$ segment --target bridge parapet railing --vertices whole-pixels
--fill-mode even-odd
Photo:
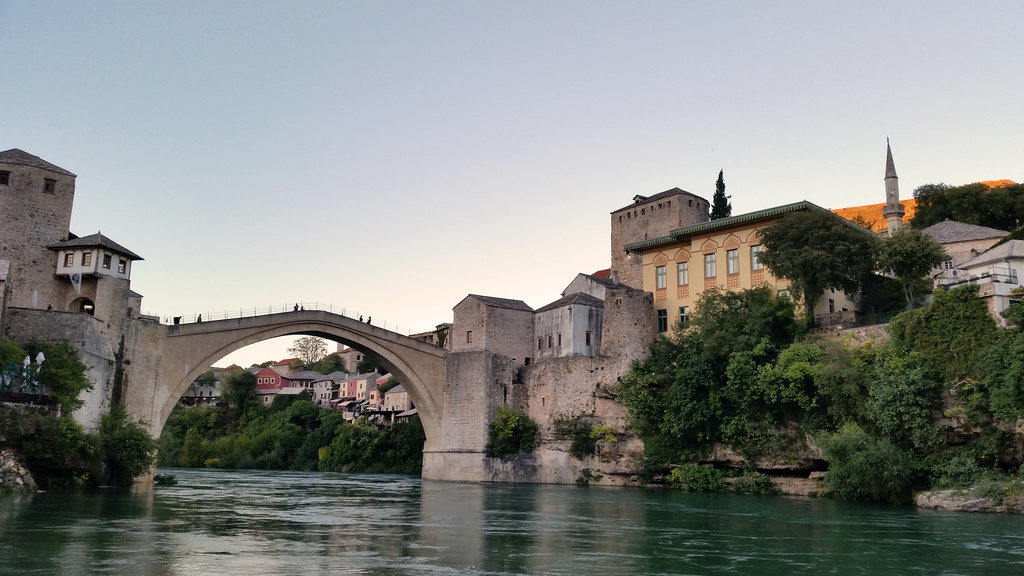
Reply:
[[[259,306],[219,311],[205,311],[189,315],[167,316],[159,316],[163,324],[189,324],[210,321],[234,319],[313,310],[323,311],[347,317],[395,332],[407,335],[413,334],[411,330],[396,323],[372,319],[371,315],[365,315],[355,310],[324,303],[314,302],[296,302],[289,304]]]

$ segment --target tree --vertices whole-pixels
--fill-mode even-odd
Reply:
[[[720,170],[716,186],[716,190],[713,197],[712,209],[710,215],[710,220],[715,220],[730,217],[732,208],[728,198],[732,197],[725,195],[724,170]]]
[[[345,360],[341,357],[335,354],[326,356],[314,364],[313,363],[311,370],[325,375],[340,371],[343,372],[346,370]]]
[[[856,292],[873,269],[877,250],[877,239],[872,233],[829,212],[817,209],[788,213],[777,222],[760,230],[759,234],[764,248],[759,257],[760,261],[777,277],[789,279],[791,293],[803,301],[808,319],[813,319],[814,306],[826,289],[837,289],[849,294]]]
[[[148,434],[141,421],[132,421],[123,405],[115,404],[101,420],[99,430],[101,452],[104,460],[109,466],[108,470],[115,485],[128,486],[134,478],[148,471],[156,459],[157,441]]]
[[[221,397],[229,406],[230,421],[236,422],[248,411],[253,407],[261,404],[255,393],[256,377],[252,372],[244,370],[235,370],[222,379],[221,386],[222,386]]]
[[[303,364],[308,369],[327,355],[327,347],[325,342],[321,338],[308,336],[294,341],[292,346],[287,351],[291,354],[295,355]]]
[[[29,345],[27,350],[30,357],[34,360],[41,351],[44,355],[44,362],[39,367],[38,380],[46,393],[56,399],[65,411],[70,412],[82,406],[83,402],[78,395],[83,391],[92,389],[92,384],[86,376],[87,367],[80,361],[77,351],[66,342],[60,343],[34,343]]]
[[[902,286],[906,300],[907,311],[914,308],[917,284],[934,268],[940,265],[947,257],[946,252],[942,245],[917,229],[910,228],[901,230],[895,234],[884,238],[880,241],[879,266],[883,271],[896,277]]]
[[[912,224],[915,228],[925,228],[946,219],[1004,230],[1014,230],[1024,223],[1024,186],[1020,184],[993,188],[981,183],[975,183],[955,187],[944,184],[928,184],[915,189],[914,194],[917,204]]]
[[[375,372],[383,375],[388,373],[387,369],[386,369],[379,364],[376,358],[366,355],[357,365],[357,373],[364,374]]]

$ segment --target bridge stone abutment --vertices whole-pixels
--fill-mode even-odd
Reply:
[[[158,374],[149,376],[154,385],[152,394],[136,390],[125,395],[130,412],[150,422],[152,434],[159,435],[172,410],[193,381],[221,358],[243,347],[275,337],[295,335],[315,336],[343,343],[374,357],[402,383],[416,407],[426,435],[425,452],[445,452],[442,434],[443,403],[446,380],[446,351],[442,348],[341,315],[319,310],[306,310],[258,316],[167,326],[163,336],[159,361],[152,366]]]

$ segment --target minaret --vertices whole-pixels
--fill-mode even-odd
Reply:
[[[891,236],[900,230],[905,210],[899,199],[898,179],[895,169],[888,138],[887,139],[887,153],[885,173],[885,181],[886,203],[882,213],[885,218],[887,223],[888,233]]]

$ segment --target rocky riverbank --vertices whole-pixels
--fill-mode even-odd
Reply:
[[[37,489],[36,483],[29,472],[21,463],[14,451],[10,449],[4,449],[0,451],[0,492],[31,492]]]
[[[1024,497],[989,497],[978,494],[975,488],[963,490],[943,490],[924,492],[918,494],[915,499],[916,506],[923,508],[949,511],[968,512],[1024,513]]]

